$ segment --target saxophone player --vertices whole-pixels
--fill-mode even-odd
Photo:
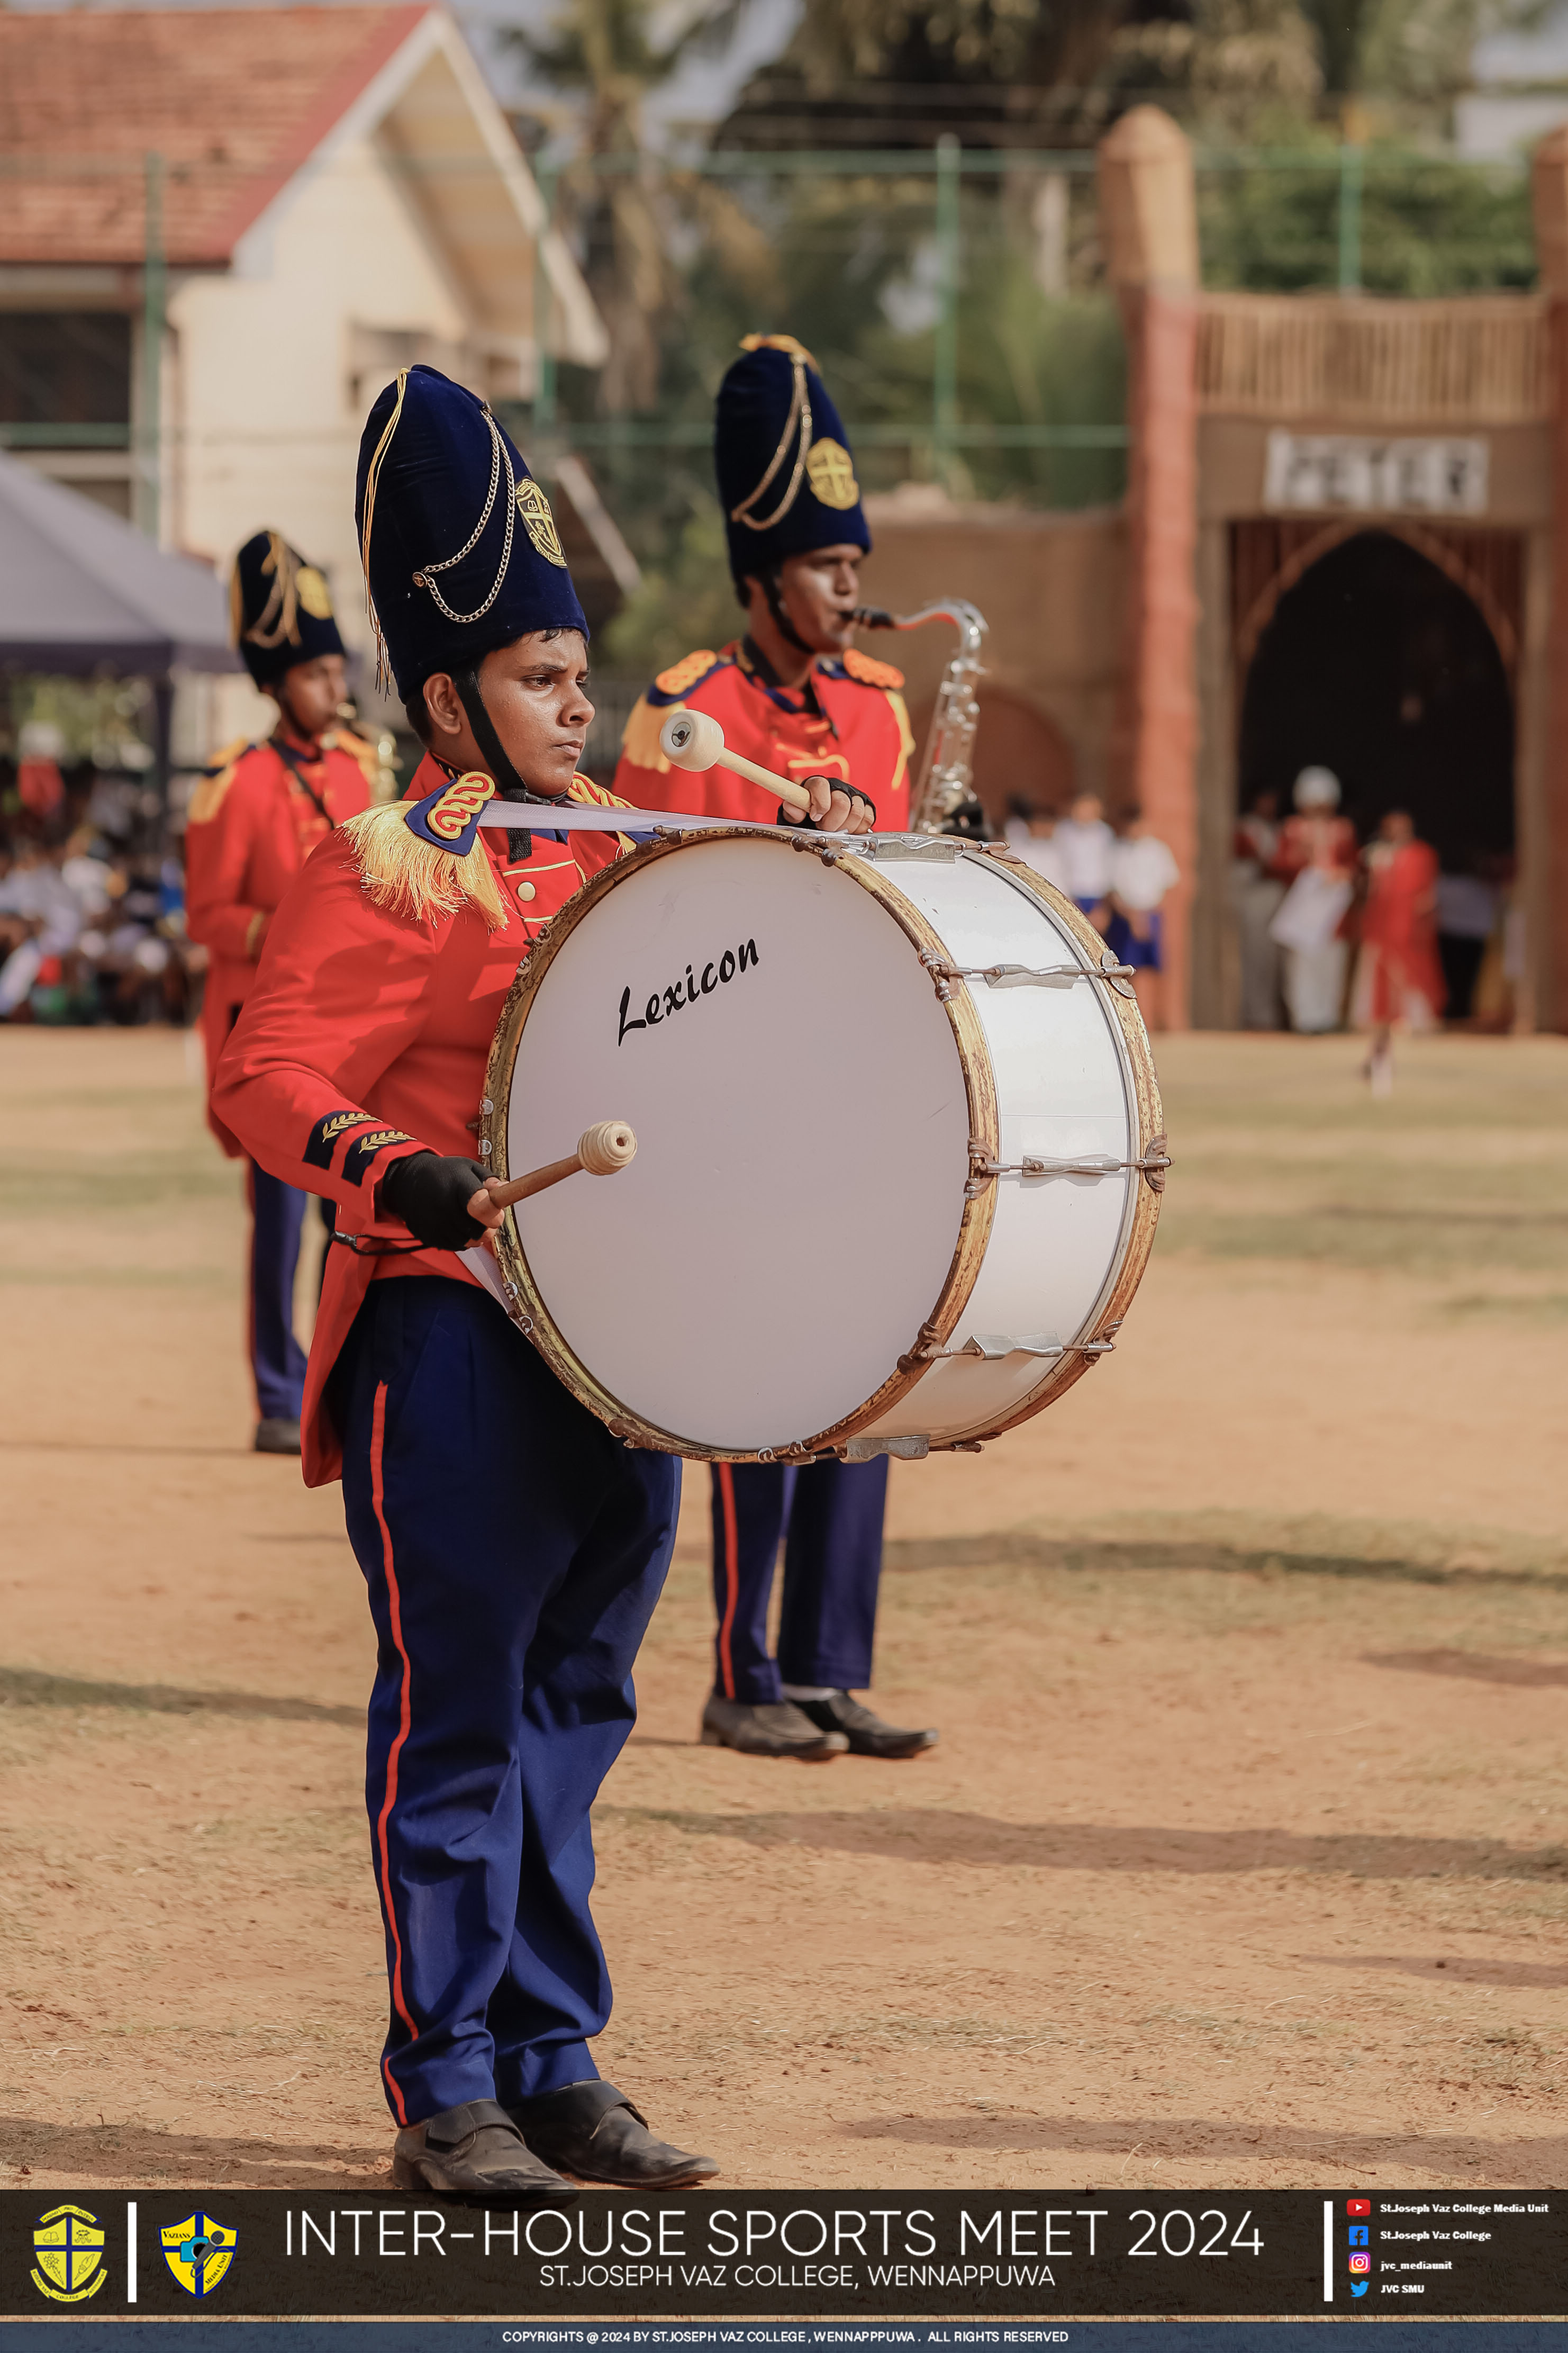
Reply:
[[[771,824],[780,813],[763,789],[720,767],[700,775],[672,767],[659,749],[659,729],[674,709],[702,711],[721,722],[728,745],[762,765],[826,791],[817,819],[831,830],[866,818],[854,804],[870,802],[882,830],[908,825],[912,740],[899,671],[853,648],[859,564],[872,543],[844,429],[809,353],[792,336],[749,336],[724,378],[716,405],[715,459],[732,575],[744,632],[720,651],[697,650],[659,675],[628,718],[614,791],[630,803]],[[717,1620],[714,1686],[702,1715],[702,1741],[757,1755],[818,1762],[846,1752],[886,1758],[912,1757],[935,1744],[936,1732],[890,1726],[853,1695],[870,1685],[888,1469],[886,1457],[851,1466],[831,1457],[796,1469],[774,1463],[712,1466],[713,1580]],[[777,1654],[767,1646],[768,1606],[782,1541],[785,1565]]]

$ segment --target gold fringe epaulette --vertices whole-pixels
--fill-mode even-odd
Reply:
[[[373,791],[378,787],[381,776],[381,759],[377,747],[346,725],[339,723],[323,740],[323,748],[342,750],[359,763]]]
[[[346,820],[339,828],[358,860],[363,888],[375,903],[416,922],[436,922],[458,913],[466,903],[473,905],[492,931],[504,929],[508,919],[493,866],[480,836],[461,858],[426,842],[409,828],[405,804],[398,802],[372,807]]]
[[[635,806],[605,787],[601,786],[579,774],[569,787],[565,798],[579,805],[617,809],[632,809]],[[621,833],[615,837],[624,856],[636,847],[629,835]],[[662,763],[668,768],[668,760]]]
[[[719,656],[710,649],[700,649],[690,653],[674,665],[658,674],[654,682],[656,690],[665,695],[680,696],[718,664]]]
[[[622,755],[639,766],[661,775],[669,771],[670,764],[660,747],[660,730],[674,712],[685,707],[681,702],[652,706],[645,695],[638,698],[627,718],[623,733],[621,748]]]
[[[892,691],[900,691],[906,683],[904,673],[892,665],[866,655],[851,647],[841,657],[844,668],[849,676],[863,684]]]
[[[242,735],[226,744],[210,761],[193,794],[187,810],[187,824],[210,822],[217,814],[232,783],[240,760],[254,745],[254,739]]]

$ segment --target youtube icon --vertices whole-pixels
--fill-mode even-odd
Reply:
[[[1370,2216],[1372,2210],[1371,2200],[1366,2199],[1351,2199],[1346,2201],[1346,2213],[1351,2216]]]

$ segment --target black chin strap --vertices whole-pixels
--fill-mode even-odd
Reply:
[[[471,732],[485,758],[499,797],[509,801],[539,803],[543,797],[533,795],[520,777],[504,750],[483,701],[477,663],[451,673]],[[531,836],[526,830],[508,829],[509,856],[515,860],[527,860],[531,854]]]
[[[811,657],[816,650],[800,636],[788,617],[783,601],[781,567],[775,565],[771,566],[760,575],[771,616],[781,635],[798,650]]]
[[[504,750],[483,701],[477,663],[450,673],[473,735],[481,751],[499,795],[509,801],[535,799],[516,771]]]

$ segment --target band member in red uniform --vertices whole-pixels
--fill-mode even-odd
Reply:
[[[186,833],[187,921],[190,934],[210,955],[203,1014],[209,1083],[209,1124],[228,1157],[244,1157],[243,1148],[211,1110],[210,1087],[216,1062],[252,984],[271,917],[309,854],[334,826],[369,806],[376,754],[337,719],[345,691],[344,653],[325,578],[273,532],[264,530],[240,548],[230,580],[236,643],[255,682],[279,705],[278,725],[266,742],[232,744],[218,755],[192,798]],[[248,1293],[248,1344],[257,1398],[256,1451],[298,1455],[305,1355],[294,1335],[291,1310],[307,1195],[249,1160],[246,1179],[252,1220]]]
[[[808,353],[791,336],[748,336],[717,397],[715,455],[732,575],[747,627],[722,652],[697,651],[658,677],[631,712],[615,786],[631,803],[772,823],[777,810],[763,789],[720,767],[700,775],[672,767],[659,749],[658,732],[672,709],[697,709],[719,720],[730,749],[800,782],[826,776],[875,804],[877,828],[899,831],[908,825],[911,739],[900,672],[852,647],[860,563],[871,542],[844,427]],[[716,1634],[714,1688],[703,1709],[702,1740],[754,1754],[820,1762],[847,1750],[884,1758],[911,1757],[935,1744],[937,1733],[889,1725],[852,1695],[870,1683],[888,1471],[886,1457],[853,1466],[831,1458],[797,1470],[776,1464],[715,1465],[711,1475]],[[786,1546],[778,1656],[768,1651],[767,1615],[781,1538]]]
[[[459,1256],[501,1222],[473,1146],[488,1053],[509,987],[543,924],[626,838],[552,829],[552,805],[614,800],[575,775],[589,725],[584,625],[546,499],[484,404],[430,368],[405,370],[374,404],[362,443],[357,513],[373,605],[410,720],[429,749],[404,803],[366,811],[317,849],[271,927],[258,982],[221,1060],[218,1114],[275,1175],[332,1200],[337,1226],[307,1377],[303,1435],[307,1482],[342,1478],[348,1531],[365,1578],[379,1651],[366,1756],[372,1855],[384,1921],[390,2004],[381,2076],[395,2124],[396,2185],[510,2207],[572,2198],[562,2174],[655,2189],[708,2179],[714,2162],[658,2140],[626,2094],[598,2078],[587,2046],[610,2012],[609,1978],[588,1905],[595,1870],[589,1811],[636,1716],[630,1670],[667,1570],[677,1521],[679,1463],[622,1444],[559,1383]],[[515,829],[479,828],[477,815],[496,792],[518,807]],[[853,825],[848,797],[822,786],[813,816]]]

